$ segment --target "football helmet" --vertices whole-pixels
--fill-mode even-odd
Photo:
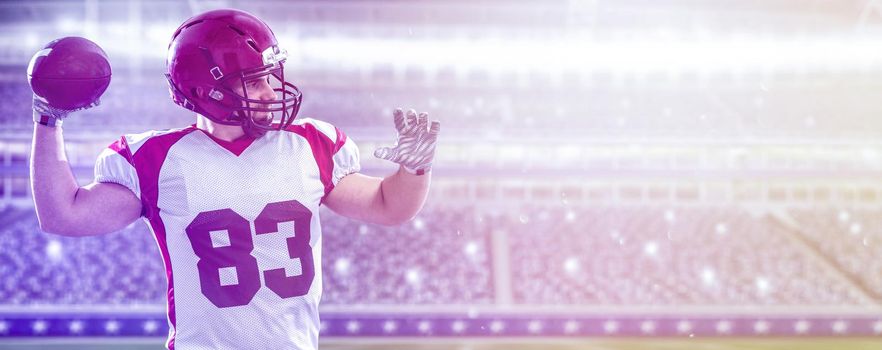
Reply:
[[[260,136],[269,130],[280,130],[288,126],[298,114],[303,95],[294,85],[285,80],[284,68],[287,52],[279,47],[273,31],[261,20],[248,12],[231,9],[220,9],[202,13],[187,20],[175,31],[168,48],[166,75],[172,99],[176,104],[200,114],[217,123],[228,125],[240,125],[251,136]],[[273,99],[249,99],[247,82],[267,78],[275,94]],[[270,113],[270,118],[265,121],[256,121],[255,114]],[[242,96],[233,90],[241,85]]]

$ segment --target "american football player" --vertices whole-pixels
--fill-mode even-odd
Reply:
[[[382,179],[360,174],[359,150],[351,138],[333,125],[313,119],[296,118],[303,96],[284,74],[286,51],[279,46],[272,31],[261,19],[242,11],[227,9],[206,12],[188,19],[175,32],[168,49],[167,78],[173,102],[196,113],[195,123],[185,127],[122,136],[103,151],[96,162],[94,183],[78,187],[64,152],[62,121],[72,112],[52,107],[39,98],[34,100],[35,125],[30,177],[40,226],[43,231],[70,236],[96,235],[116,231],[142,217],[152,230],[164,261],[168,283],[167,317],[170,328],[166,346],[170,349],[315,349],[318,345],[319,323],[318,306],[322,291],[320,205],[325,205],[340,215],[389,226],[402,223],[417,215],[427,195],[440,123],[428,120],[426,113],[396,109],[392,118],[399,135],[396,145],[374,151],[375,156],[400,164],[399,171]]]

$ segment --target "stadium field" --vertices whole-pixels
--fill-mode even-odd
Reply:
[[[578,350],[644,350],[649,349],[676,350],[732,350],[736,349],[779,350],[791,349],[810,350],[833,349],[882,349],[882,339],[876,338],[706,338],[702,339],[664,338],[640,339],[600,338],[581,338],[577,339],[540,339],[524,340],[520,339],[502,340],[493,339],[447,340],[414,340],[410,342],[369,341],[361,343],[356,339],[350,339],[338,341],[329,341],[324,344],[323,350],[435,350]]]
[[[774,338],[695,338],[689,339],[675,338],[629,339],[620,338],[536,339],[432,339],[413,338],[395,340],[385,339],[363,339],[355,338],[322,340],[321,350],[504,350],[646,350],[650,349],[671,350],[744,350],[748,349],[765,350],[782,350],[789,349],[812,350],[840,349],[859,350],[873,350],[882,349],[882,338],[862,337],[837,338],[831,337],[805,337],[795,338],[778,337]],[[73,341],[68,340],[12,341],[0,342],[0,349],[9,350],[34,350],[38,349],[53,350],[83,350],[87,349],[104,350],[116,349],[127,350],[157,350],[164,349],[160,340],[153,338],[145,339],[118,341],[103,339],[80,339]]]

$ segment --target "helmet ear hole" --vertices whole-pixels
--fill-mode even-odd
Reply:
[[[191,94],[195,97],[199,98],[203,98],[204,92],[203,88],[201,87],[195,87],[191,89]]]

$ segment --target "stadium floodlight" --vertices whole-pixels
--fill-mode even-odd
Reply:
[[[763,320],[759,320],[754,323],[754,332],[757,334],[766,334],[770,331],[771,326],[770,322]]]
[[[398,329],[398,325],[395,321],[391,320],[388,320],[383,323],[383,329],[385,333],[393,333]]]
[[[659,248],[657,243],[652,241],[648,242],[644,245],[644,253],[649,256],[653,257],[657,255],[658,251]]]
[[[701,274],[701,278],[703,282],[706,286],[709,286],[715,284],[716,280],[716,275],[713,269],[709,267],[705,267],[702,271]]]
[[[677,323],[676,329],[677,327],[677,332],[683,334],[691,332],[693,328],[693,324],[690,321],[686,320],[682,320]]]
[[[834,333],[839,334],[847,334],[849,325],[847,321],[841,320],[837,320],[831,324],[831,328]]]
[[[54,240],[50,240],[47,244],[46,249],[46,254],[50,261],[57,262],[62,258],[63,253],[63,249],[62,244],[58,241]]]
[[[342,257],[340,257],[335,261],[334,266],[334,270],[339,274],[344,275],[348,273],[351,265],[349,259]]]

